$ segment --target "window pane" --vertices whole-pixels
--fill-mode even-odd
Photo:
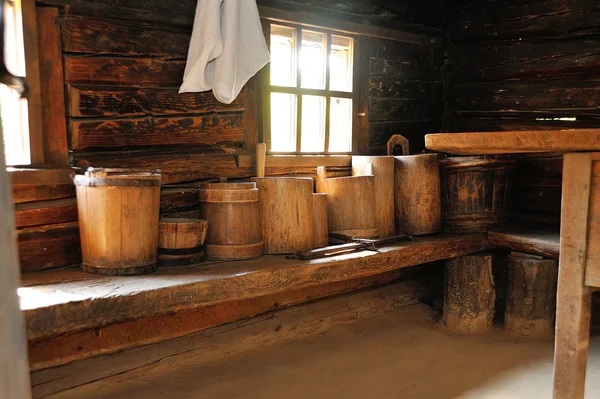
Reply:
[[[325,137],[326,111],[326,97],[303,95],[302,100],[302,123],[301,146],[301,152],[323,152],[324,150]]]
[[[302,45],[300,58],[301,66],[301,88],[325,89],[326,64],[327,34],[323,33],[302,30]]]
[[[345,98],[330,98],[330,127],[329,152],[350,152],[352,148],[352,100]]]
[[[271,93],[271,152],[296,152],[296,147],[297,110],[297,100],[295,95],[282,93]]]
[[[332,35],[332,40],[330,58],[330,90],[349,92],[352,92],[353,68],[353,38]]]
[[[296,29],[277,25],[271,25],[270,47],[271,59],[270,73],[271,85],[281,86],[296,87],[297,73],[296,64],[297,66],[296,57],[297,33]]]

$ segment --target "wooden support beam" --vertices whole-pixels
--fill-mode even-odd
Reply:
[[[591,289],[584,284],[585,277],[588,225],[592,160],[590,153],[571,153],[564,156],[560,248],[557,302],[555,351],[554,358],[554,399],[583,399],[584,395],[589,343],[589,334],[591,310]]]

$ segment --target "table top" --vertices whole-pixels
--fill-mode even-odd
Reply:
[[[466,155],[486,155],[520,153],[549,152],[600,151],[600,129],[575,129],[573,130],[543,130],[487,132],[450,133],[429,134],[425,136],[425,144],[427,149],[451,154]]]

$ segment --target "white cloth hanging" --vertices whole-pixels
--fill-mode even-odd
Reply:
[[[198,0],[184,77],[179,93],[212,90],[214,95],[220,102],[228,104],[234,101],[247,81],[261,69],[270,59],[261,24],[255,0]]]

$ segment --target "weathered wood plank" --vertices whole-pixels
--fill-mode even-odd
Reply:
[[[35,371],[57,366],[98,355],[111,353],[176,338],[223,324],[269,312],[273,314],[283,308],[293,305],[326,297],[386,283],[407,275],[408,269],[400,269],[372,276],[325,284],[303,289],[238,301],[228,301],[206,308],[184,310],[176,313],[154,316],[111,325],[98,330],[86,330],[78,333],[66,334],[53,338],[29,343],[29,358],[31,371]],[[51,378],[58,370],[47,370],[34,375],[34,384],[38,386],[47,384]]]
[[[154,58],[124,58],[92,57],[65,55],[64,60],[65,82],[69,84],[96,84],[124,86],[178,87],[182,83],[185,61],[181,60],[170,60]]]
[[[461,115],[471,111],[490,111],[520,114],[526,112],[530,114],[551,114],[567,116],[577,116],[582,115],[593,116],[598,114],[600,99],[600,82],[588,79],[584,81],[580,80],[543,80],[509,81],[486,83],[469,83],[454,86],[450,88],[451,107],[453,112]]]
[[[436,98],[442,99],[442,85],[440,81],[427,82],[419,81],[410,81],[395,75],[369,75],[369,93],[370,97],[389,98],[417,99],[430,100]]]
[[[308,262],[288,259],[281,256],[266,256],[255,260],[233,262],[225,267],[220,262],[210,266],[162,269],[149,276],[137,276],[125,279],[121,278],[89,275],[84,279],[69,283],[29,287],[21,292],[21,304],[26,316],[29,338],[33,340],[69,332],[99,327],[127,320],[187,309],[205,307],[227,300],[241,300],[329,283],[367,276],[447,258],[454,257],[487,249],[490,245],[484,235],[436,235],[417,239],[413,242],[396,244],[381,249],[377,252],[367,251]],[[92,291],[81,288],[91,285],[96,288]],[[65,294],[58,297],[54,294],[57,289]]]
[[[553,130],[570,129],[596,128],[600,128],[600,120],[562,120],[557,117],[540,118],[540,116],[523,116],[515,115],[512,117],[497,116],[491,115],[492,116],[468,117],[454,117],[449,121],[450,131],[461,132],[482,132],[505,131]]]
[[[553,226],[533,225],[522,225],[517,224],[488,231],[488,238],[492,244],[498,247],[505,248],[515,251],[558,259],[560,251],[560,236],[559,229]]]
[[[15,204],[35,201],[39,201],[64,198],[75,196],[75,189],[72,180],[75,173],[72,169],[10,169],[9,172],[12,183],[13,195],[13,201]]]
[[[176,58],[186,58],[191,36],[191,32],[171,31],[156,27],[140,26],[125,22],[109,21],[77,17],[68,17],[61,20],[62,30],[63,51],[70,53],[79,53],[125,55],[143,55],[160,56]]]
[[[433,120],[440,119],[443,114],[443,104],[440,96],[439,100],[434,98],[430,100],[393,98],[375,98],[371,97],[369,101],[369,116],[370,122],[389,121],[412,121]]]
[[[41,103],[41,113],[44,148],[44,165],[52,165],[65,166],[69,164],[67,134],[62,53],[60,38],[60,28],[58,20],[59,10],[55,8],[37,7],[36,11],[38,30],[38,42],[43,44],[38,49],[40,75]]]
[[[54,268],[63,266],[76,264],[81,262],[81,252],[79,236],[78,222],[65,223],[28,228],[17,230],[20,262],[22,272],[30,272]]]
[[[223,177],[231,179],[249,177],[255,175],[255,169],[248,167],[237,167],[235,154],[216,153],[212,150],[193,152],[186,150],[162,151],[151,150],[141,151],[102,152],[90,153],[73,153],[74,164],[84,168],[91,166],[160,169],[162,173],[162,183],[166,184],[205,179],[210,179]]]
[[[74,151],[83,151],[95,149],[112,149],[134,147],[178,145],[224,147],[241,147],[244,142],[244,126],[242,113],[222,114],[215,113],[210,115],[162,118],[147,117],[143,119],[112,120],[70,120],[70,149]]]
[[[434,61],[425,63],[420,65],[408,63],[401,60],[391,60],[374,57],[369,58],[368,73],[374,75],[397,75],[406,80],[413,81],[421,81],[425,82],[441,80],[441,66],[444,62],[436,62]]]
[[[17,228],[21,228],[63,223],[78,221],[76,198],[63,199],[25,203],[15,205],[15,219]]]
[[[241,94],[230,104],[224,104],[218,101],[211,92],[191,93],[179,93],[177,88],[160,88],[86,87],[68,86],[69,115],[73,117],[88,117],[129,116],[189,114],[242,111],[246,108]]]
[[[455,133],[451,134],[430,134],[425,137],[425,144],[428,149],[452,154],[467,155],[501,154],[510,153],[549,152],[595,151],[600,150],[600,129],[579,129],[573,130],[525,131]]]

